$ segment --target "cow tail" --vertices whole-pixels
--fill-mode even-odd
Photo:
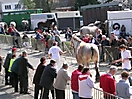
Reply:
[[[92,59],[94,54],[94,50],[92,46],[91,49],[92,54],[91,59]]]

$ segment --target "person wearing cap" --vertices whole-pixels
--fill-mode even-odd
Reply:
[[[5,61],[3,65],[3,66],[5,69],[5,85],[9,85],[11,82],[8,81],[9,74],[8,76],[9,73],[8,71],[9,67],[11,58],[12,60],[12,55],[16,55],[16,50],[18,50],[14,47],[13,47],[11,52],[8,53],[5,59]]]
[[[65,54],[66,52],[65,50],[64,53],[58,45],[57,47],[57,42],[54,42],[53,45],[49,50],[48,55],[49,59],[53,59],[56,60],[56,66],[55,67],[58,72],[59,65],[60,57],[61,54]]]
[[[68,64],[67,63],[63,63],[63,64],[62,68],[58,71],[55,83],[54,84],[56,95],[56,99],[65,99],[65,89],[67,84],[67,80],[68,82],[70,80],[70,76],[69,76],[67,71],[68,67]]]
[[[57,75],[56,70],[54,67],[56,63],[56,61],[52,59],[51,61],[50,59],[50,63],[45,67],[45,69],[42,74],[39,85],[43,87],[42,91],[41,96],[42,99],[49,99],[49,90],[51,90],[52,95],[52,99],[54,99],[54,86],[53,88],[54,77],[55,79]]]
[[[19,64],[18,69],[18,73],[20,81],[20,94],[30,94],[28,91],[28,68],[32,69],[33,70],[34,70],[33,66],[29,63],[27,59],[26,60],[27,53],[28,52],[24,51],[23,50],[22,55],[18,60],[18,66]]]
[[[125,49],[128,47],[123,44],[119,46],[119,48],[121,51],[121,58],[117,60],[113,61],[115,62],[113,63],[122,62],[122,69],[127,71],[128,73],[131,69],[131,64],[130,57],[131,59],[131,54],[130,50]],[[132,80],[130,76],[129,78],[129,82],[132,87]]]
[[[102,88],[104,92],[107,92],[111,94],[116,95],[116,84],[115,77],[114,76],[117,70],[118,69],[114,66],[111,66],[108,73],[101,75],[100,80],[100,88]],[[107,95],[109,94],[104,94],[104,99],[116,99],[114,97]]]

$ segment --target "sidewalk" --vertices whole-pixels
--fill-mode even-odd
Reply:
[[[10,86],[5,86],[3,80],[4,82],[4,76],[1,76],[0,74],[0,99],[33,99],[34,90],[34,86],[32,82],[35,71],[33,71],[29,69],[29,92],[32,94],[26,95],[20,95],[18,91],[18,93],[14,93],[14,91],[12,87]],[[27,58],[30,63],[35,67],[33,68],[37,68],[38,63],[39,65],[39,60],[43,55],[44,57],[44,53],[43,52],[39,53],[38,51],[34,51],[34,49],[31,53],[31,51],[28,51],[28,56]],[[70,76],[72,72],[72,71],[76,69],[77,67],[77,63],[75,59],[75,58],[68,56],[61,56],[60,64],[60,68],[62,66],[63,62],[67,61],[65,62],[67,62],[69,66],[68,70]],[[7,57],[6,56],[6,55],[10,49],[9,50],[9,46],[3,45],[0,44],[0,48],[3,48],[1,49],[0,50],[0,55]],[[104,63],[101,63],[99,68],[100,70],[100,74],[104,74],[105,73],[109,70],[109,66]],[[69,88],[66,89],[66,99],[73,99],[72,96],[71,90],[70,87],[68,86]],[[93,80],[95,80],[95,71],[94,66],[92,63],[90,66],[93,77],[92,76]],[[119,71],[117,72],[115,77],[117,82],[119,81],[120,77],[121,70],[117,70]],[[17,53],[17,57],[24,49],[18,49]],[[98,88],[99,88],[99,83],[95,83],[95,87]],[[2,69],[2,75],[4,75],[4,69]],[[47,60],[47,64],[48,64],[50,60],[48,58]],[[119,68],[121,68],[120,66]],[[51,97],[50,99],[52,99]],[[132,74],[131,75],[132,77]]]
[[[18,91],[18,93],[14,93],[14,89],[10,86],[9,85],[5,86],[3,80],[4,80],[4,76],[2,75],[0,75],[0,99],[33,99],[33,96],[31,95],[20,95]]]

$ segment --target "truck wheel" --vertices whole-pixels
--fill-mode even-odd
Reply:
[[[120,30],[120,24],[118,23],[114,23],[113,26],[114,31],[115,30],[117,26]]]

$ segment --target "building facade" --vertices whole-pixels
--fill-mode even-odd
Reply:
[[[22,6],[19,2],[19,0],[0,0],[0,12],[6,12],[11,11],[22,10],[23,8],[23,4]]]

